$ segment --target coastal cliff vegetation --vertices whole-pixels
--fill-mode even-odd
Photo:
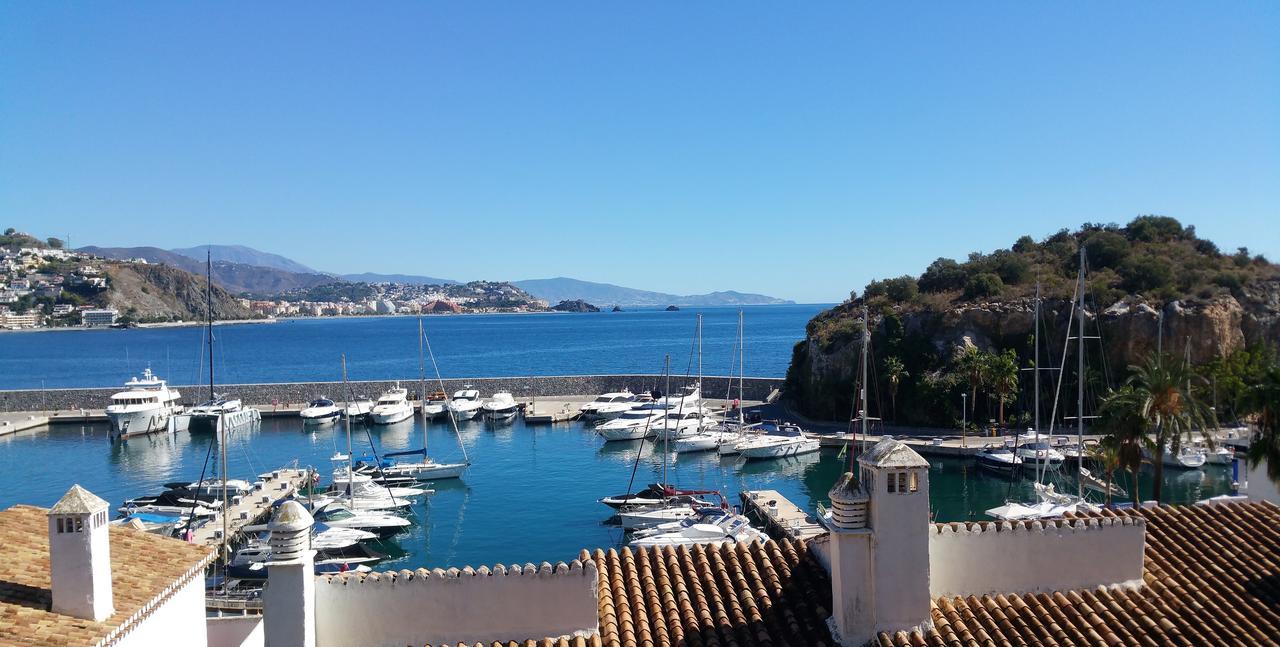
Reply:
[[[806,338],[796,345],[787,377],[787,393],[795,408],[816,419],[847,420],[853,416],[865,308],[871,317],[870,414],[904,425],[958,427],[963,419],[973,426],[1027,426],[1034,416],[1031,368],[1037,358],[1033,345],[1037,285],[1041,296],[1039,361],[1042,371],[1041,410],[1047,426],[1058,372],[1052,367],[1069,366],[1065,389],[1074,390],[1075,346],[1064,349],[1082,248],[1086,264],[1086,416],[1096,412],[1101,401],[1159,349],[1187,360],[1193,372],[1210,385],[1205,399],[1220,417],[1233,419],[1242,413],[1247,383],[1275,361],[1271,348],[1280,341],[1280,267],[1244,248],[1226,252],[1172,217],[1141,216],[1126,225],[1087,223],[1074,231],[1063,229],[1039,241],[1024,235],[1008,248],[970,254],[966,260],[938,258],[919,275],[873,280],[843,303],[817,315],[807,325]],[[1074,396],[1057,408],[1058,425],[1075,412]]]

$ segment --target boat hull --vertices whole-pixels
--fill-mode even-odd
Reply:
[[[373,424],[380,425],[386,425],[393,424],[407,420],[414,416],[412,408],[405,407],[389,411],[373,411],[368,416],[369,421]]]
[[[144,411],[120,412],[115,412],[108,410],[106,414],[111,424],[111,435],[116,438],[126,438],[134,436],[170,431],[169,422],[172,412],[166,408],[157,408]]]
[[[771,459],[802,455],[818,451],[821,447],[817,440],[809,439],[801,442],[761,447],[740,447],[737,452],[748,460]]]
[[[193,414],[189,415],[188,432],[193,433],[216,433],[221,425],[222,429],[231,430],[251,423],[261,419],[260,412],[254,408],[246,408],[231,412],[219,414]]]

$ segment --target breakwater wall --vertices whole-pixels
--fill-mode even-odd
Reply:
[[[665,378],[657,375],[581,375],[448,379],[444,380],[444,390],[450,393],[468,386],[479,390],[484,398],[497,391],[510,391],[517,400],[570,395],[592,395],[627,388],[634,392],[662,389]],[[122,387],[32,390],[0,390],[0,411],[61,411],[104,408],[113,394],[122,391]],[[345,392],[342,382],[305,382],[297,383],[231,384],[218,386],[217,393],[240,399],[248,405],[261,406],[302,403],[321,396],[342,400]],[[704,395],[709,398],[736,398],[738,394],[737,377],[712,376],[703,378]],[[783,378],[747,378],[743,380],[745,400],[764,400],[773,390],[782,388]],[[374,399],[397,383],[393,380],[355,381],[349,383],[352,394]],[[207,399],[208,386],[182,385],[173,387],[179,390],[185,403],[194,404]],[[413,398],[417,397],[418,384],[417,380],[405,380],[398,383],[410,391]],[[674,392],[690,380],[673,376],[670,381]],[[439,388],[438,382],[428,379],[426,389],[429,393]]]

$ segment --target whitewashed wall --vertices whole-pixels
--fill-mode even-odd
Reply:
[[[315,591],[316,647],[476,643],[596,634],[598,630],[597,571],[593,561],[551,564],[472,569],[424,570],[325,577],[317,578]]]
[[[184,647],[206,647],[204,578],[197,573],[163,603],[154,609],[116,643],[117,647],[152,647],[158,645],[180,645]]]
[[[1145,523],[1143,519],[1125,516],[1117,518],[1064,521],[1060,527],[1052,523],[1033,522],[1029,528],[1022,524],[992,523],[984,530],[977,524],[939,524],[931,526],[929,539],[930,597],[994,593],[1025,593],[1067,590],[1119,584],[1137,585],[1141,583],[1145,542]]]
[[[263,617],[254,615],[242,616],[211,617],[206,620],[207,647],[263,647],[265,643]]]

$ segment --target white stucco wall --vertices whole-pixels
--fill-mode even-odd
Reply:
[[[548,564],[473,569],[424,570],[316,579],[315,596],[316,642],[318,647],[475,643],[593,634],[598,632],[597,571],[594,562],[552,565]]]
[[[1250,499],[1260,501],[1268,501],[1275,504],[1280,505],[1280,484],[1271,481],[1267,475],[1265,463],[1252,468],[1248,467],[1247,462],[1242,462],[1248,487],[1246,493]]]
[[[208,647],[263,647],[265,643],[263,617],[254,615],[248,616],[230,616],[210,618],[206,619],[207,641]]]
[[[994,593],[1024,593],[1068,590],[1110,585],[1137,585],[1141,583],[1145,542],[1145,520],[1124,515],[1118,518],[1078,520],[1057,525],[1033,521],[1029,529],[1021,524],[992,523],[984,530],[976,524],[942,524],[931,526],[929,537],[930,597]]]
[[[184,585],[168,597],[166,601],[148,614],[115,645],[119,647],[151,647],[159,645],[180,645],[184,647],[207,647],[205,616],[204,578],[197,573]]]

